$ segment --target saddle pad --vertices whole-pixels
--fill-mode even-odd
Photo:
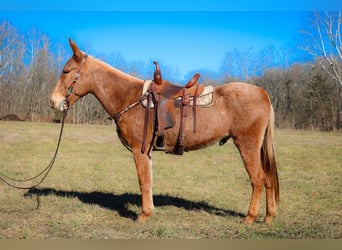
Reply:
[[[213,86],[205,86],[203,93],[198,97],[197,96],[196,105],[199,106],[208,106],[212,104],[213,102]],[[190,103],[192,103],[191,101]]]
[[[197,98],[196,104],[197,106],[201,106],[203,107],[211,105],[213,101],[213,86],[205,86],[203,93],[198,97]],[[148,88],[152,81],[153,80],[146,80],[143,87],[142,95],[143,95],[147,92]],[[143,100],[142,105],[146,108],[147,106],[147,99]],[[154,108],[153,102],[152,104],[151,102],[150,108]],[[190,104],[192,104],[192,98],[190,98]],[[180,101],[180,98],[179,99]]]
[[[151,80],[145,80],[144,83],[142,94],[143,95],[147,92],[150,85],[153,81]],[[146,99],[142,101],[142,104],[146,109],[147,105],[147,99]],[[154,106],[153,101],[150,105],[150,108],[154,108]]]

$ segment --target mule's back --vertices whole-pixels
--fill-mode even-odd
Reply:
[[[239,127],[244,127],[250,125],[259,119],[263,120],[267,123],[270,111],[271,104],[270,99],[268,95],[265,90],[260,87],[251,84],[239,82],[231,82],[214,88],[214,98],[219,98],[224,97],[222,105],[223,104],[229,113],[233,123],[239,122]]]

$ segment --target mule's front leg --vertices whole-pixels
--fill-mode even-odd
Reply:
[[[150,217],[154,210],[153,198],[152,189],[153,178],[152,169],[152,161],[145,152],[143,155],[140,148],[136,149],[133,149],[133,155],[137,171],[140,189],[142,197],[142,211],[138,218],[138,222],[142,222],[146,221]]]

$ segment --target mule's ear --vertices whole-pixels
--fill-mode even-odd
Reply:
[[[83,54],[79,48],[78,47],[76,43],[74,42],[69,38],[69,44],[73,52],[73,55],[77,57],[82,57],[83,55]]]

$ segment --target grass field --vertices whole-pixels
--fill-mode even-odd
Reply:
[[[247,211],[250,199],[251,191],[248,177],[238,152],[231,141],[221,147],[216,145],[200,151],[189,152],[182,156],[169,155],[159,152],[153,154],[155,213],[147,223],[139,224],[134,221],[141,209],[141,201],[136,172],[131,153],[124,148],[118,140],[113,126],[91,126],[66,124],[60,151],[53,169],[43,184],[30,192],[13,189],[0,182],[0,239],[36,239],[69,238],[73,239],[160,238],[164,239],[171,238],[191,239],[195,238],[224,239],[241,239],[248,238],[301,239],[342,238],[342,132],[334,133],[295,131],[276,131],[276,150],[280,183],[280,202],[277,216],[269,226],[261,224],[265,211],[264,195],[262,200],[259,219],[251,227],[240,222]],[[0,166],[1,172],[16,178],[25,178],[36,174],[46,166],[52,157],[58,137],[59,125],[43,123],[0,122]]]

